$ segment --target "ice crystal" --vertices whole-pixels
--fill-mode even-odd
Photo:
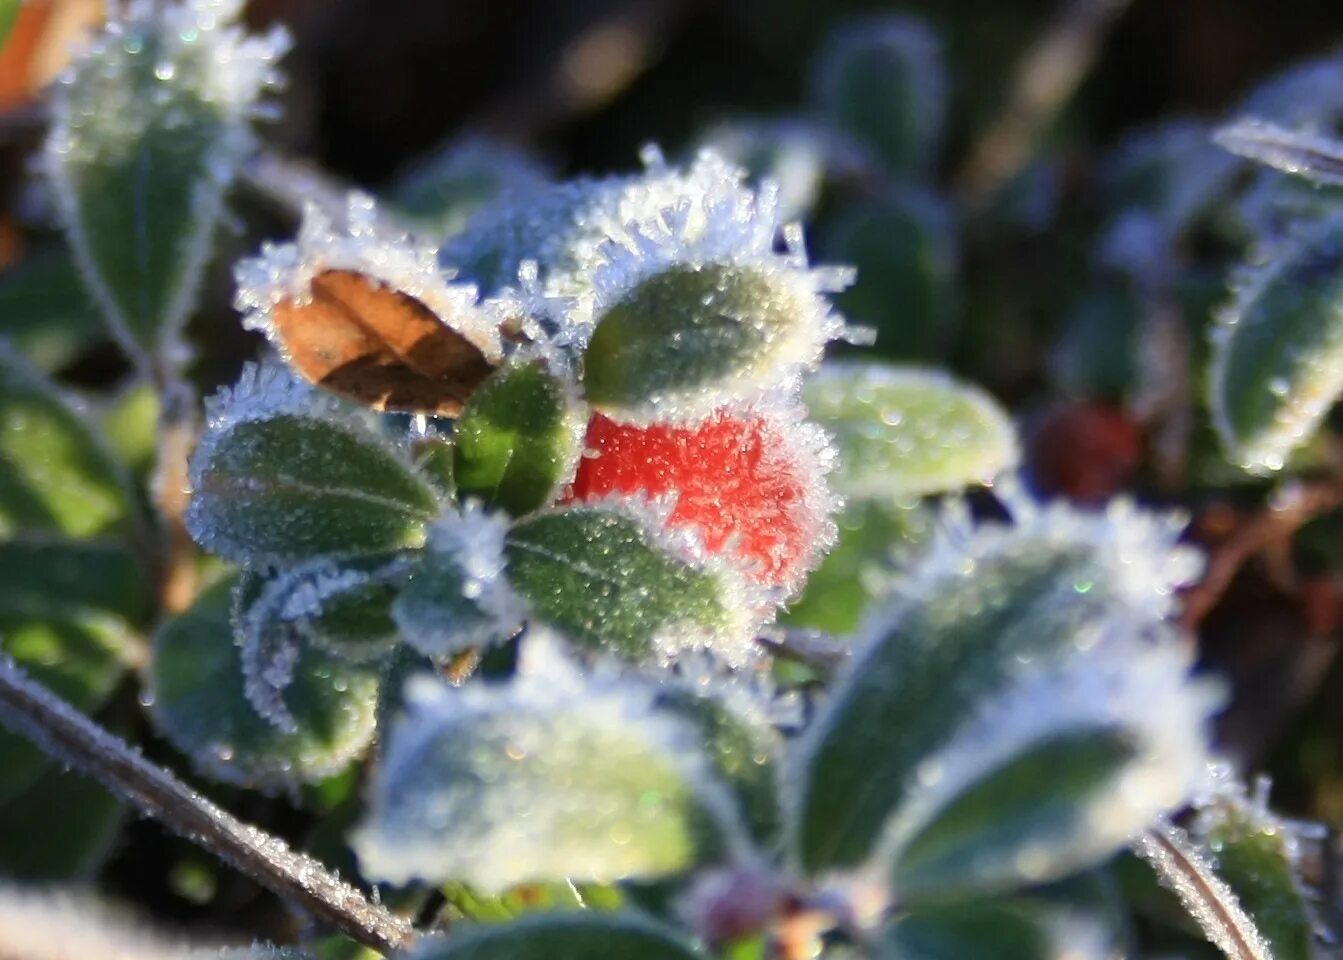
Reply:
[[[1215,136],[1216,142],[1230,152],[1286,173],[1296,174],[1322,185],[1343,186],[1343,141],[1307,130],[1294,130],[1252,117],[1245,117],[1218,130]]]
[[[843,319],[831,309],[826,295],[841,292],[854,281],[851,267],[811,267],[799,228],[786,227],[779,214],[777,186],[768,181],[758,190],[718,190],[683,198],[641,219],[632,219],[621,232],[600,243],[582,266],[591,296],[569,299],[558,306],[559,322],[581,346],[586,338],[583,333],[650,279],[673,269],[724,269],[761,277],[771,296],[789,315],[789,321],[779,333],[786,342],[765,344],[770,363],[743,370],[732,386],[734,394],[777,386],[817,362],[826,342],[847,336]],[[687,416],[705,412],[722,400],[710,390],[698,402],[682,397],[679,407],[669,399],[651,395],[646,403],[660,416]],[[781,239],[786,251],[776,249]]]
[[[535,261],[542,284],[551,296],[581,296],[588,288],[585,271],[605,241],[624,238],[630,225],[644,222],[668,208],[710,196],[747,197],[744,173],[710,152],[702,153],[685,169],[668,165],[657,148],[648,148],[643,153],[646,169],[643,174],[614,176],[601,179],[581,178],[518,194],[482,210],[461,234],[445,243],[441,256],[444,263],[492,294],[513,285],[524,261]]]
[[[943,508],[937,533],[915,565],[896,582],[897,593],[910,599],[929,595],[949,576],[972,572],[980,562],[993,557],[1026,556],[1044,549],[1082,548],[1095,564],[1095,580],[1074,585],[1080,594],[1100,583],[1125,601],[1128,612],[1139,622],[1154,623],[1176,612],[1178,589],[1193,582],[1203,570],[1204,559],[1199,549],[1180,543],[1188,519],[1181,514],[1149,511],[1126,498],[1116,498],[1099,509],[1086,509],[1061,501],[1041,503],[1009,479],[1001,480],[994,489],[1012,516],[1014,523],[974,523],[964,505],[953,501]]]
[[[298,234],[294,242],[263,245],[260,256],[241,261],[234,270],[238,287],[234,304],[244,313],[243,326],[263,332],[282,353],[287,348],[271,320],[271,311],[286,300],[304,304],[311,299],[313,278],[327,270],[351,271],[415,299],[480,350],[487,360],[496,365],[504,356],[497,313],[479,302],[477,289],[470,284],[452,282],[450,273],[440,267],[437,248],[417,241],[383,222],[372,198],[355,192],[349,196],[345,224],[336,225],[318,205],[308,205]]]

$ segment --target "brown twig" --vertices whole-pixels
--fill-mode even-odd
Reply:
[[[1018,66],[1005,106],[994,123],[974,145],[958,178],[962,199],[972,207],[981,206],[1028,163],[1039,137],[1067,103],[1091,67],[1108,30],[1130,4],[1132,0],[1069,0],[1057,18],[1026,54]]]
[[[283,841],[237,819],[194,791],[24,674],[11,660],[0,656],[0,724],[28,738],[56,759],[94,778],[143,813],[228,862],[249,877],[359,943],[385,954],[412,945],[417,935],[408,921],[367,900],[358,890],[333,875],[320,862],[290,849]]]
[[[1210,549],[1207,567],[1202,580],[1184,593],[1181,625],[1189,630],[1195,630],[1221,599],[1241,569],[1252,557],[1265,552],[1286,541],[1307,522],[1343,504],[1343,486],[1336,480],[1293,483],[1277,493],[1263,511],[1244,523],[1224,540]]]
[[[1172,889],[1202,928],[1206,936],[1231,960],[1272,960],[1267,945],[1229,887],[1220,880],[1180,829],[1162,821],[1150,829],[1134,844],[1134,850],[1150,864],[1164,885]]]

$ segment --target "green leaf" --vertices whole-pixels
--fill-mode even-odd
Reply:
[[[588,909],[611,911],[618,910],[624,900],[621,890],[613,885],[576,884],[566,880],[539,884],[524,884],[497,895],[484,895],[461,883],[445,883],[439,888],[446,901],[450,920],[464,919],[474,923],[505,923],[531,913],[559,910]]]
[[[1070,871],[1056,868],[1046,858],[1054,852],[1047,846],[1052,834],[1087,828],[1086,817],[1117,779],[1117,772],[1136,759],[1136,737],[1117,723],[1110,728],[1066,729],[1029,745],[999,767],[986,770],[910,838],[902,842],[893,866],[894,882],[916,899],[956,897],[1000,884],[998,874],[1007,874],[1012,880],[1029,881],[1041,873],[1047,880]],[[1107,840],[1106,854],[1123,842]]]
[[[127,625],[144,623],[152,607],[152,596],[138,557],[123,545],[98,541],[69,541],[31,536],[0,542],[0,583],[5,585],[0,597],[0,617],[61,621],[105,617],[118,617]]]
[[[640,685],[582,680],[570,665],[554,658],[524,663],[519,676],[508,683],[472,684],[455,690],[435,678],[423,677],[408,689],[408,711],[395,728],[375,784],[368,818],[353,838],[365,876],[394,883],[462,881],[488,895],[524,883],[569,880],[603,883],[630,877],[654,878],[680,874],[720,849],[725,799],[694,744],[694,735],[670,715],[654,712],[652,691]]]
[[[791,758],[790,778],[801,790],[791,826],[795,855],[810,873],[859,865],[874,856],[895,868],[893,879],[904,898],[984,889],[1053,876],[1112,851],[1125,840],[1135,818],[1157,813],[1141,804],[1179,801],[1202,760],[1201,722],[1210,706],[1206,693],[1185,683],[1186,659],[1173,644],[1144,641],[1170,610],[1173,587],[1196,571],[1189,555],[1173,548],[1179,526],[1117,506],[1104,515],[1089,515],[1058,506],[1024,518],[1017,527],[950,528],[933,544],[884,612],[870,620],[852,664]],[[1072,735],[1100,744],[1114,731],[1119,745],[1132,741],[1144,760],[1130,764],[1117,746],[1103,772],[1089,770],[1086,751],[1068,752],[1080,766],[1066,775],[1053,769],[1036,796],[1011,805],[1014,790],[1029,788],[1019,773]],[[1133,810],[1117,802],[1103,819],[1094,811],[1126,777],[1149,778]],[[1169,716],[1136,708],[1130,696],[1162,704]],[[1031,804],[1054,804],[1052,820],[1033,817]],[[964,855],[956,864],[937,855],[957,843]],[[1138,688],[1139,681],[1169,689],[1164,698]],[[1002,799],[1002,819],[991,816],[994,797]]]
[[[1019,453],[1014,427],[1003,409],[983,391],[935,371],[870,363],[851,362],[828,364],[806,385],[805,401],[813,417],[833,434],[841,462],[831,481],[837,492],[850,499],[881,502],[904,508],[919,496],[959,489],[969,484],[987,482],[1018,463]]]
[[[416,468],[435,489],[443,501],[447,502],[455,500],[457,493],[455,473],[455,445],[451,439],[441,436],[429,436],[416,439],[412,444],[412,452]]]
[[[89,877],[110,852],[125,817],[124,808],[116,798],[95,781],[51,767],[26,790],[0,807],[0,875],[23,881],[53,881]]]
[[[418,555],[407,582],[395,601],[391,612],[407,643],[426,656],[441,660],[475,648],[487,648],[501,644],[519,632],[526,610],[504,576],[506,527],[501,515],[489,516],[470,505],[460,513],[449,511],[431,529],[427,546]]]
[[[542,360],[523,360],[499,370],[473,395],[457,423],[455,473],[459,498],[476,498],[489,507],[502,509],[515,516],[528,513],[552,502],[560,485],[572,476],[581,448],[584,420],[573,389],[561,378],[550,373]]]
[[[1208,852],[1216,875],[1230,887],[1262,936],[1269,942],[1274,960],[1311,960],[1316,956],[1313,911],[1304,894],[1292,827],[1270,814],[1265,804],[1266,797],[1247,798],[1243,789],[1226,788],[1202,800],[1195,822],[1195,833]]]
[[[538,913],[507,924],[465,928],[439,939],[428,939],[412,950],[406,960],[628,960],[703,960],[704,956],[677,933],[634,914],[615,914],[587,911]]]
[[[137,640],[132,637],[132,625],[143,623],[151,607],[151,596],[137,557],[122,546],[92,541],[67,541],[32,535],[0,543],[0,645],[31,675],[81,710],[93,711],[109,696],[131,660]],[[0,730],[0,803],[27,789],[52,765],[43,752],[23,738]]]
[[[91,417],[18,355],[0,344],[0,536],[11,536],[18,531],[54,531],[80,537],[117,530],[131,511],[128,475],[95,433]]]
[[[1113,938],[1094,917],[1034,900],[1007,900],[925,908],[902,916],[886,928],[878,955],[881,960],[964,960],[991,956],[995,960],[1103,960],[1115,956]]]
[[[168,622],[155,637],[148,677],[152,715],[161,732],[204,774],[228,782],[274,790],[301,782],[314,783],[341,771],[366,750],[374,734],[379,682],[377,674],[333,659],[304,646],[296,663],[286,701],[298,730],[284,733],[261,717],[246,699],[240,651],[233,641],[230,619],[232,579],[215,584],[185,613]]]
[[[422,543],[425,525],[440,511],[436,492],[411,466],[407,453],[376,432],[358,410],[320,396],[279,369],[246,370],[238,386],[212,402],[209,428],[192,461],[193,496],[186,518],[191,533],[204,547],[227,559],[255,564],[283,564],[323,555],[392,550]]]
[[[135,7],[114,22],[74,63],[69,79],[58,87],[52,102],[52,128],[45,148],[45,168],[77,263],[114,336],[133,357],[155,357],[173,344],[195,302],[221,216],[226,189],[255,144],[250,125],[259,95],[270,79],[270,65],[283,47],[283,40],[247,38],[229,15],[185,4],[168,8]]]
[[[55,242],[35,249],[17,263],[7,267],[0,277],[0,316],[5,317],[5,337],[40,369],[50,372],[65,367],[94,345],[103,341],[105,332],[97,310],[84,289],[65,243]]]
[[[1280,469],[1292,451],[1309,440],[1343,389],[1343,220],[1336,218],[1315,226],[1271,252],[1266,264],[1244,272],[1238,280],[1235,301],[1221,315],[1212,335],[1212,359],[1209,374],[1209,403],[1227,458],[1248,471],[1262,473]]]
[[[852,321],[876,330],[875,352],[884,356],[907,361],[929,361],[945,355],[953,340],[960,314],[957,239],[954,232],[954,221],[945,200],[931,192],[905,187],[888,193],[879,200],[839,212],[821,236],[820,247],[832,261],[851,264],[858,270],[856,283],[837,297],[837,304]]]
[[[235,622],[246,665],[248,648],[255,643],[266,644],[268,635],[281,634],[286,641],[311,644],[319,650],[350,663],[373,663],[383,660],[401,640],[390,610],[411,566],[412,556],[407,553],[386,553],[348,557],[320,557],[263,577],[241,609],[235,607]]]
[[[813,80],[813,100],[821,115],[874,151],[894,175],[913,176],[927,173],[939,149],[946,108],[946,78],[937,39],[925,24],[909,16],[878,16],[847,22],[829,38],[816,59]]]
[[[132,468],[138,476],[147,477],[151,475],[157,459],[160,416],[160,399],[151,384],[136,383],[123,390],[111,399],[102,410],[102,429],[109,445],[121,460]]]
[[[783,749],[782,737],[766,716],[763,707],[748,693],[732,689],[716,691],[712,688],[669,685],[660,692],[656,706],[680,718],[695,731],[699,744],[711,761],[718,775],[731,791],[754,838],[762,847],[771,848],[777,841],[782,821],[778,783],[778,761]]]
[[[584,355],[583,384],[586,397],[598,409],[617,414],[640,414],[666,407],[705,412],[728,397],[743,395],[778,381],[787,367],[808,359],[816,328],[822,325],[815,296],[761,268],[741,265],[674,265],[645,278],[600,315]]]
[[[780,617],[780,623],[843,635],[855,632],[873,603],[888,593],[899,568],[911,562],[917,551],[932,536],[934,520],[932,510],[919,506],[901,508],[886,503],[851,500],[837,519],[838,542],[808,579],[803,593]]]
[[[636,659],[648,658],[678,647],[709,644],[731,656],[744,641],[743,615],[726,575],[697,568],[666,551],[639,519],[607,507],[577,506],[532,516],[517,522],[508,534],[505,548],[508,581],[529,606],[534,617],[578,643]]]
[[[99,707],[114,690],[130,659],[125,624],[113,617],[72,615],[59,621],[0,611],[0,647],[29,675],[77,708],[89,713]],[[23,737],[0,730],[0,802],[10,799],[32,784],[51,765],[45,754]]]

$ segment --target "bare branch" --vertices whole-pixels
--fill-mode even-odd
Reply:
[[[157,819],[178,834],[204,847],[259,883],[358,942],[385,954],[411,945],[416,935],[409,922],[368,901],[358,890],[333,875],[320,862],[290,849],[283,841],[237,819],[194,791],[30,678],[9,657],[0,657],[0,723],[29,739],[57,759],[94,778],[143,813]]]
[[[1182,829],[1162,821],[1146,832],[1134,846],[1134,850],[1151,865],[1164,885],[1174,891],[1209,939],[1231,960],[1273,960],[1270,948],[1241,906],[1235,894],[1216,874]]]

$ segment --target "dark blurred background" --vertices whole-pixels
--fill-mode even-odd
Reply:
[[[1014,63],[1063,5],[1055,0],[950,0],[895,5],[847,0],[254,0],[250,13],[255,23],[286,22],[296,37],[288,115],[277,134],[286,144],[361,182],[376,184],[408,160],[460,129],[484,130],[535,147],[565,171],[628,167],[638,145],[653,138],[673,148],[700,126],[726,113],[787,111],[803,100],[805,64],[831,24],[856,12],[897,9],[921,14],[938,29],[946,46],[954,86],[948,162],[955,162],[958,146],[998,108]],[[1106,144],[1131,125],[1176,113],[1221,111],[1264,74],[1301,57],[1326,52],[1343,40],[1343,6],[1333,0],[1136,0],[1122,14],[1066,119],[1068,134],[1083,142]]]

